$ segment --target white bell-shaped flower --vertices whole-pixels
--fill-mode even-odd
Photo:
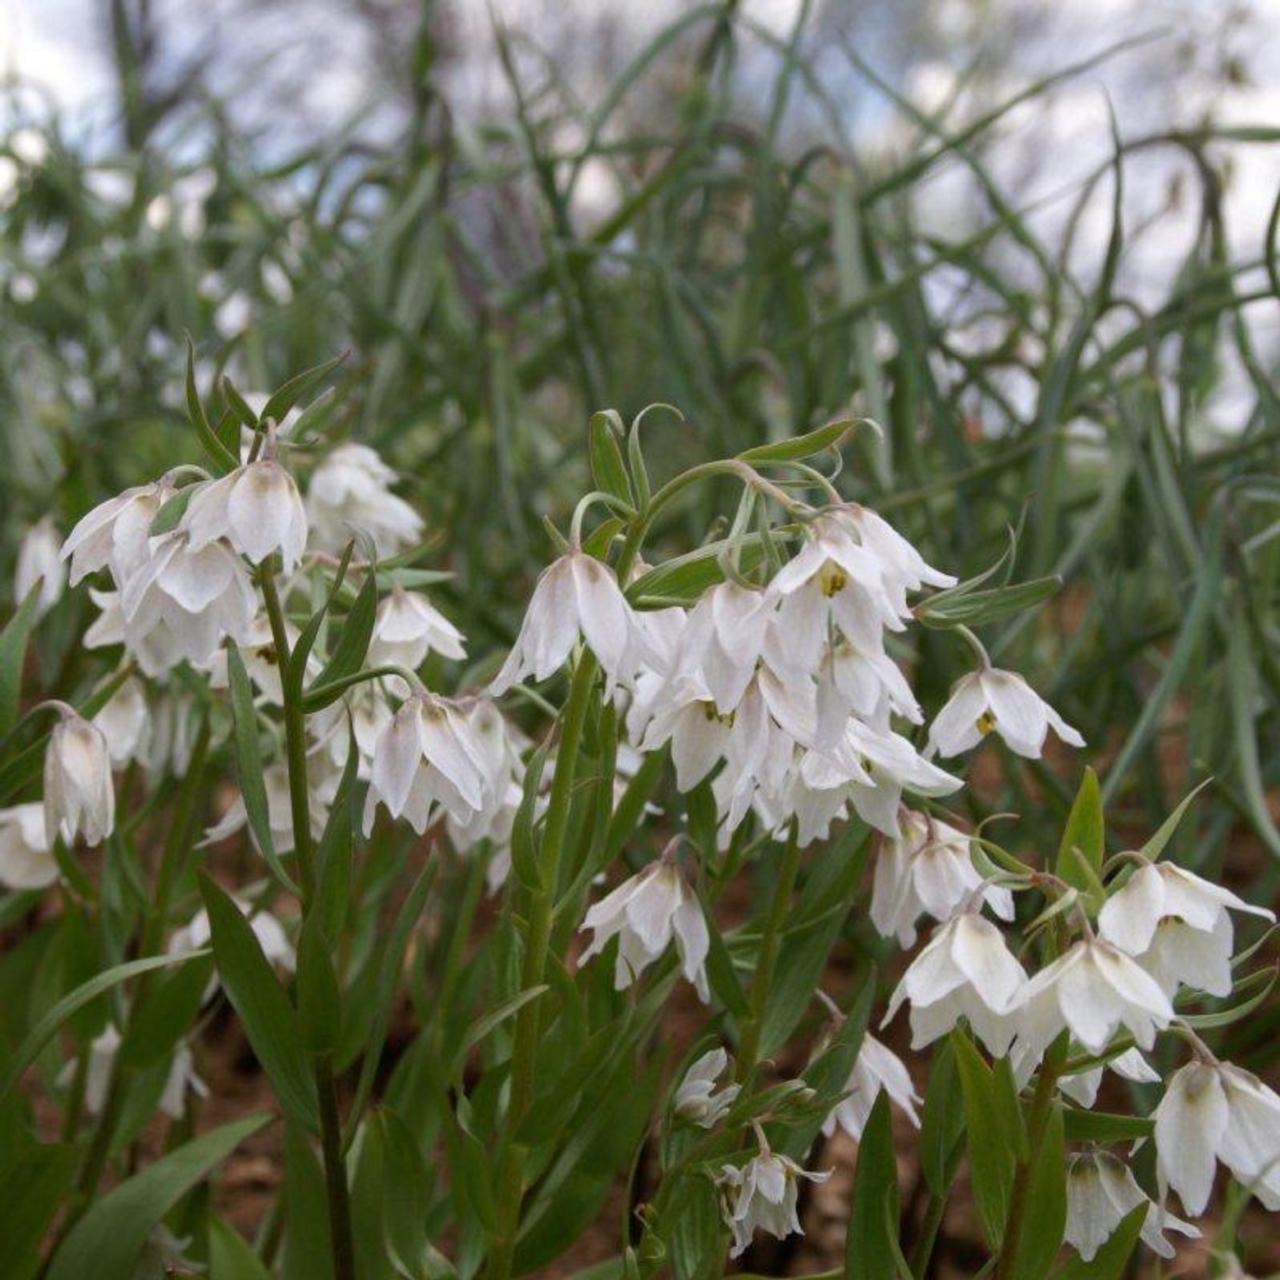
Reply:
[[[295,479],[275,458],[264,456],[200,487],[189,502],[180,526],[189,536],[191,551],[197,552],[222,538],[253,564],[259,564],[274,552],[280,551],[284,573],[291,573],[305,551],[308,527],[306,514]]]
[[[675,941],[685,978],[692,983],[704,1004],[710,997],[705,961],[709,950],[709,932],[699,901],[669,852],[619,886],[589,909],[580,928],[593,931],[593,938],[581,957],[582,964],[601,952],[615,935],[619,940],[615,971],[615,989],[624,990]]]
[[[207,664],[227,636],[241,643],[248,641],[257,611],[257,597],[244,562],[222,542],[211,542],[196,551],[183,531],[177,530],[151,540],[148,559],[122,586],[118,601],[125,645],[141,659],[144,654],[174,663],[183,659],[197,666]]]
[[[100,844],[114,829],[115,801],[109,749],[102,731],[67,708],[51,732],[44,759],[44,809],[46,830],[51,835],[58,832],[69,845],[80,834],[90,846]]]
[[[1060,1091],[1084,1107],[1091,1108],[1095,1103],[1104,1072],[1102,1065],[1059,1078],[1058,1085]],[[1162,1078],[1137,1049],[1129,1049],[1106,1061],[1105,1067],[1125,1079],[1137,1083],[1159,1083]],[[1036,1061],[1030,1053],[1026,1053],[1026,1076],[1030,1075]],[[1022,1073],[1015,1067],[1015,1076],[1021,1080]]]
[[[43,616],[57,603],[66,585],[66,569],[60,556],[61,536],[50,516],[45,516],[30,527],[21,539],[17,554],[14,585],[14,602],[21,603],[36,585],[40,584],[36,607],[38,616]]]
[[[1085,745],[1080,733],[1071,726],[1017,674],[992,667],[985,667],[961,678],[953,687],[950,698],[933,721],[929,731],[928,752],[954,756],[975,746],[991,731],[998,733],[1015,753],[1027,758],[1037,759],[1041,756],[1048,731],[1051,727],[1062,741],[1077,748]]]
[[[737,708],[756,670],[776,606],[774,594],[726,580],[708,588],[689,614],[682,633],[675,662],[677,671],[700,677],[720,713],[726,716]]]
[[[833,1134],[837,1125],[856,1141],[860,1141],[876,1099],[882,1090],[900,1107],[914,1127],[920,1128],[920,1121],[915,1108],[923,1102],[916,1093],[909,1073],[903,1061],[870,1033],[865,1033],[855,1063],[846,1086],[846,1095],[825,1119],[822,1130],[827,1136]]]
[[[389,557],[420,540],[424,521],[407,502],[390,491],[398,476],[369,445],[348,442],[332,450],[312,472],[305,506],[317,546],[333,552],[341,550],[357,531],[371,536],[380,557]]]
[[[707,1129],[714,1128],[728,1111],[740,1093],[741,1086],[734,1082],[718,1088],[718,1082],[730,1063],[725,1049],[719,1047],[699,1057],[688,1069],[675,1092],[672,1105],[675,1113],[682,1118]]]
[[[652,714],[640,743],[640,749],[645,752],[657,750],[669,741],[678,787],[682,792],[690,791],[709,774],[726,752],[731,731],[732,718],[720,715],[709,692],[698,678],[683,677],[672,681],[664,681],[660,697],[651,708]]]
[[[1187,1212],[1194,1216],[1203,1212],[1211,1194],[1216,1161],[1222,1161],[1236,1180],[1249,1189],[1268,1210],[1280,1209],[1280,1096],[1251,1074],[1229,1063],[1213,1063],[1196,1060],[1175,1072],[1155,1113],[1155,1139],[1158,1173],[1162,1187],[1173,1187]]]
[[[44,806],[38,801],[0,809],[0,885],[13,890],[30,890],[44,888],[58,880],[59,870],[47,835]]]
[[[1142,1241],[1161,1257],[1172,1258],[1176,1252],[1164,1235],[1164,1231],[1174,1231],[1191,1238],[1199,1238],[1201,1233],[1195,1226],[1176,1217],[1151,1200],[1138,1185],[1129,1168],[1115,1156],[1103,1150],[1074,1154],[1069,1158],[1067,1170],[1067,1218],[1064,1239],[1076,1249],[1083,1261],[1090,1262],[1127,1216],[1144,1203],[1148,1206],[1141,1232]]]
[[[1090,1054],[1103,1052],[1120,1026],[1129,1030],[1140,1048],[1151,1049],[1157,1030],[1167,1029],[1175,1014],[1168,998],[1151,976],[1121,951],[1104,941],[1084,938],[1031,979],[1022,993],[1018,1014],[1019,1040],[1037,1060],[1065,1027]]]
[[[491,686],[495,696],[530,676],[541,682],[563,666],[581,635],[612,682],[629,680],[646,641],[610,567],[580,551],[569,551],[554,562],[540,575],[512,651]]]
[[[485,778],[484,801],[473,817],[464,821],[450,814],[446,820],[451,843],[461,852],[465,852],[485,839],[502,846],[509,840],[523,795],[524,765],[521,756],[523,738],[503,716],[494,702],[485,698],[474,698],[460,708],[480,748]]]
[[[147,560],[151,525],[162,506],[176,492],[169,479],[163,478],[150,484],[131,488],[92,509],[73,528],[60,549],[62,558],[70,560],[70,581],[74,586],[90,573],[107,567],[118,587]]]
[[[397,585],[379,604],[368,655],[369,665],[392,664],[415,670],[431,651],[450,659],[459,660],[465,658],[465,640],[461,632],[433,606],[424,594],[405,590]]]
[[[425,831],[438,804],[463,823],[469,822],[486,804],[487,777],[483,750],[465,716],[451,702],[422,691],[408,697],[381,735],[375,750],[365,811],[365,831],[371,830],[376,804],[382,802],[393,817],[405,817],[420,835]]]
[[[195,1071],[193,1055],[189,1046],[183,1042],[175,1050],[158,1104],[159,1109],[171,1118],[177,1120],[182,1118],[186,1111],[186,1096],[189,1091],[202,1098],[208,1096],[209,1088]]]
[[[899,834],[882,842],[875,869],[870,914],[873,924],[884,937],[895,937],[904,950],[916,944],[916,921],[923,912],[942,922],[957,913],[984,884],[972,861],[970,836],[949,824],[914,811],[902,810],[898,817]],[[1010,922],[1014,917],[1013,897],[1008,889],[992,885],[982,890],[982,898],[1000,918]]]
[[[150,720],[145,692],[140,681],[130,676],[120,687],[94,717],[92,722],[102,733],[106,741],[113,767],[121,768],[131,760],[141,758],[146,744]]]
[[[912,1047],[918,1049],[946,1034],[962,1015],[994,1057],[1006,1053],[1017,1029],[1016,1009],[1028,980],[1024,968],[1009,951],[997,927],[973,912],[964,912],[936,929],[931,940],[911,964],[892,995],[882,1026],[889,1023],[905,1000],[911,1003]]]
[[[1110,896],[1098,916],[1100,935],[1137,959],[1171,996],[1182,982],[1219,997],[1229,994],[1232,987],[1231,961],[1234,939],[1230,910],[1244,911],[1274,922],[1274,912],[1249,904],[1235,894],[1167,861],[1141,865],[1121,888]]]
[[[726,1164],[718,1181],[721,1191],[723,1216],[732,1234],[731,1257],[736,1258],[746,1250],[756,1230],[760,1229],[779,1239],[802,1231],[797,1215],[798,1179],[803,1178],[816,1183],[826,1182],[831,1172],[807,1171],[787,1156],[774,1153],[762,1144],[762,1150],[741,1168]]]

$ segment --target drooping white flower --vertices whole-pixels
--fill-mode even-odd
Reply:
[[[882,648],[862,651],[846,638],[839,638],[826,649],[818,674],[819,692],[819,718],[818,739],[820,744],[838,739],[848,718],[853,715],[872,723],[882,721],[886,709],[918,724],[923,722],[923,714],[901,670]]]
[[[376,804],[382,802],[393,817],[405,817],[419,834],[425,832],[438,803],[464,825],[485,806],[487,779],[483,750],[465,716],[449,701],[422,691],[408,697],[382,733],[375,749],[365,810],[365,829],[371,831]]]
[[[1058,1079],[1058,1089],[1085,1108],[1094,1106],[1101,1083],[1104,1069],[1102,1065]],[[1126,1079],[1136,1083],[1159,1083],[1162,1077],[1148,1063],[1138,1049],[1129,1049],[1106,1061],[1106,1068]],[[1028,1052],[1026,1056],[1026,1075],[1030,1075],[1036,1061]],[[1015,1069],[1015,1077],[1021,1080],[1021,1072]]]
[[[91,1041],[86,1051],[89,1055],[84,1080],[83,1107],[89,1115],[99,1115],[105,1104],[113,1070],[113,1064],[121,1043],[121,1036],[113,1024],[108,1023],[102,1032]],[[56,1081],[63,1086],[69,1085],[75,1074],[76,1066],[75,1062],[66,1062]]]
[[[984,884],[971,858],[971,837],[949,824],[914,811],[902,810],[898,818],[899,834],[882,842],[875,870],[870,913],[873,924],[884,937],[895,936],[903,949],[913,946],[916,939],[915,921],[924,912],[941,922],[952,917]],[[1014,919],[1013,897],[1008,889],[992,885],[983,889],[982,898],[1004,921]]]
[[[47,887],[58,878],[59,870],[47,836],[44,806],[39,801],[0,809],[0,885],[13,890],[29,890]]]
[[[706,968],[710,937],[700,903],[673,858],[666,855],[630,878],[589,909],[580,928],[593,931],[593,939],[580,958],[583,964],[599,953],[615,935],[619,940],[615,971],[615,989],[624,990],[651,964],[658,959],[674,938],[685,978],[692,983],[704,1004],[710,997]]]
[[[937,928],[931,940],[911,964],[892,995],[882,1026],[889,1024],[904,1001],[911,1002],[912,1047],[918,1049],[944,1035],[962,1015],[994,1057],[1006,1053],[1017,1029],[1016,1009],[1027,982],[1026,971],[1007,948],[997,927],[973,912],[963,912]]]
[[[80,834],[90,846],[100,844],[114,829],[115,801],[109,750],[102,731],[67,708],[53,729],[45,752],[43,777],[44,793],[43,800],[46,830],[51,836],[58,832],[69,845]]]
[[[433,606],[424,594],[405,590],[397,585],[379,604],[368,656],[369,665],[395,664],[415,671],[430,651],[450,659],[459,660],[465,658],[465,640],[461,632]]]
[[[107,567],[118,587],[147,560],[151,524],[162,506],[175,492],[172,482],[163,478],[150,484],[130,488],[92,509],[74,527],[61,547],[61,558],[70,559],[70,581],[74,586],[88,574]]]
[[[640,743],[641,751],[656,751],[669,741],[678,787],[683,792],[690,791],[709,774],[728,749],[732,721],[718,712],[709,692],[698,678],[684,677],[671,682],[663,682],[661,701],[654,707]]]
[[[678,671],[700,677],[720,713],[727,715],[737,708],[756,670],[777,601],[772,593],[750,588],[731,581],[725,581],[708,588],[689,614],[681,635],[675,665]]]
[[[1134,957],[1171,996],[1182,982],[1219,997],[1229,994],[1232,987],[1231,962],[1234,935],[1229,910],[1243,911],[1274,921],[1274,912],[1248,903],[1230,891],[1167,861],[1140,866],[1123,886],[1109,897],[1098,918],[1101,935]]]
[[[1236,1180],[1249,1189],[1268,1210],[1280,1209],[1280,1096],[1251,1074],[1229,1063],[1212,1063],[1196,1060],[1175,1072],[1155,1113],[1155,1140],[1160,1186],[1176,1189],[1186,1211],[1193,1216],[1203,1213],[1211,1193],[1216,1161],[1222,1161]]]
[[[200,487],[191,499],[179,526],[188,533],[191,551],[197,552],[222,538],[253,564],[259,564],[275,551],[280,551],[285,574],[293,571],[305,550],[308,530],[307,517],[297,485],[289,471],[273,457],[262,457]]]
[[[264,768],[262,778],[267,804],[268,823],[274,851],[281,855],[291,853],[295,847],[291,794],[287,763],[278,762]],[[313,748],[308,753],[308,808],[312,838],[317,841],[323,834],[331,806],[340,781],[340,773],[326,750]],[[248,818],[243,796],[237,796],[217,823],[207,829],[197,847],[204,848],[228,838],[248,825]]]
[[[330,551],[340,551],[357,531],[367,533],[373,540],[379,557],[388,557],[419,540],[424,522],[409,504],[389,490],[398,477],[367,444],[345,443],[332,450],[313,471],[306,498],[306,511],[317,546]]]
[[[267,960],[275,967],[286,973],[293,973],[296,963],[295,951],[281,923],[270,911],[264,909],[254,910],[253,904],[234,894],[231,899],[248,921]],[[166,950],[169,955],[201,950],[209,946],[211,935],[209,919],[206,910],[200,909],[186,925],[174,931],[170,937]],[[211,982],[211,986],[216,985],[216,977]]]
[[[986,667],[962,677],[953,687],[950,698],[933,721],[929,731],[928,750],[952,757],[975,746],[990,732],[996,731],[1014,752],[1022,756],[1035,759],[1041,756],[1049,728],[1064,742],[1077,748],[1085,745],[1080,733],[1071,726],[1018,675],[1001,669]]]
[[[1175,1015],[1171,1003],[1157,983],[1129,957],[1105,941],[1084,938],[1031,979],[1023,993],[1018,1014],[1020,1040],[1037,1059],[1065,1027],[1089,1053],[1102,1053],[1120,1026],[1130,1030],[1139,1048],[1151,1049],[1156,1031],[1166,1029]]]
[[[719,1047],[699,1057],[689,1068],[675,1092],[672,1106],[677,1115],[706,1129],[714,1128],[728,1111],[740,1093],[741,1086],[733,1082],[718,1089],[717,1082],[727,1069],[729,1061],[726,1051]]]
[[[789,1157],[775,1153],[762,1145],[762,1151],[741,1168],[726,1164],[718,1181],[721,1189],[723,1216],[734,1238],[729,1255],[736,1258],[746,1250],[756,1230],[760,1229],[780,1239],[794,1233],[803,1234],[797,1214],[798,1179],[803,1178],[816,1183],[826,1182],[831,1172],[806,1171]]]
[[[1102,1151],[1076,1153],[1069,1158],[1067,1172],[1067,1218],[1064,1239],[1077,1250],[1083,1262],[1091,1262],[1101,1247],[1113,1234],[1123,1219],[1145,1202],[1148,1207],[1141,1233],[1142,1241],[1161,1257],[1172,1258],[1176,1252],[1164,1235],[1164,1231],[1175,1231],[1191,1238],[1200,1238],[1200,1230],[1157,1205],[1141,1190],[1128,1167],[1113,1154]]]
[[[149,715],[144,688],[136,678],[129,677],[94,717],[92,722],[102,733],[106,742],[113,767],[120,768],[133,759],[140,757],[144,751],[149,723]]]
[[[225,637],[248,643],[257,609],[256,594],[243,561],[222,542],[212,542],[194,551],[182,529],[151,540],[147,560],[123,583],[118,600],[120,624],[126,646],[149,674],[160,675],[183,658],[197,667],[208,663]],[[160,665],[160,670],[152,671],[144,664]]]
[[[502,694],[514,684],[530,676],[541,682],[564,665],[580,635],[612,682],[630,680],[645,640],[610,567],[580,551],[570,551],[558,558],[540,575],[514,645],[491,687],[494,694]]]
[[[172,1058],[163,1090],[157,1104],[160,1110],[173,1119],[181,1119],[186,1110],[186,1097],[188,1090],[202,1098],[208,1096],[209,1088],[195,1071],[192,1051],[187,1044],[183,1043],[177,1047]]]
[[[854,1141],[859,1141],[876,1099],[882,1089],[901,1108],[915,1128],[921,1127],[915,1107],[923,1101],[916,1093],[909,1073],[904,1063],[878,1039],[865,1033],[855,1063],[846,1086],[847,1094],[824,1120],[822,1132],[830,1137],[838,1124]]]
[[[193,695],[178,688],[170,688],[161,692],[155,699],[150,713],[150,732],[146,741],[144,761],[148,775],[153,778],[167,774],[175,778],[185,777],[193,753],[198,718],[195,713]]]
[[[40,584],[36,608],[39,617],[51,610],[61,596],[66,584],[66,570],[60,557],[61,536],[50,516],[44,516],[29,528],[20,541],[17,556],[14,585],[14,599],[20,605],[36,585]]]
[[[509,840],[523,795],[523,763],[521,757],[522,736],[504,718],[496,705],[490,699],[474,698],[460,708],[479,746],[485,780],[483,804],[473,817],[464,821],[450,813],[446,824],[450,839],[456,849],[464,853],[486,838],[500,846]]]

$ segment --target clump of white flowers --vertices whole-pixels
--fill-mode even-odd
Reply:
[[[1238,990],[1235,913],[1273,920],[1272,912],[1160,856],[1169,833],[1107,859],[1098,790],[1080,789],[1093,825],[1072,823],[1056,866],[1016,856],[948,807],[965,779],[935,763],[979,747],[1038,761],[1050,735],[1078,747],[1084,740],[1020,675],[993,667],[979,638],[947,613],[956,600],[976,627],[990,593],[931,566],[904,535],[799,458],[834,447],[842,425],[708,469],[743,486],[727,535],[651,567],[640,558],[657,516],[699,469],[651,490],[633,430],[626,459],[576,507],[561,553],[537,576],[505,659],[467,663],[472,644],[421,587],[448,575],[408,568],[424,521],[392,488],[398,478],[369,445],[347,441],[318,455],[268,417],[280,393],[251,410],[238,395],[217,428],[190,406],[213,470],[184,464],[89,510],[61,545],[49,520],[32,529],[20,554],[15,594],[51,605],[63,587],[94,575],[86,649],[120,649],[118,668],[79,703],[39,702],[56,716],[43,745],[43,782],[14,768],[16,805],[0,810],[0,884],[36,893],[61,879],[72,901],[84,888],[74,842],[98,846],[116,831],[116,801],[180,795],[158,867],[141,866],[132,817],[106,851],[112,895],[94,906],[110,929],[132,894],[144,964],[178,968],[212,952],[215,976],[163,987],[165,999],[231,1000],[297,1122],[320,1135],[340,1259],[349,1147],[363,1159],[398,1133],[339,1113],[333,1079],[385,1031],[397,973],[412,971],[414,1008],[440,1001],[450,1020],[473,995],[495,1003],[466,1033],[441,1023],[407,1049],[386,1096],[431,1077],[433,1116],[472,1160],[492,1158],[488,1261],[495,1280],[509,1280],[528,1205],[574,1173],[540,1150],[563,1128],[626,1127],[614,1103],[667,1089],[657,1128],[658,1187],[640,1211],[642,1280],[657,1274],[686,1203],[706,1203],[707,1271],[747,1251],[757,1230],[780,1238],[801,1231],[802,1187],[829,1177],[822,1141],[842,1131],[860,1144],[854,1194],[873,1197],[877,1224],[897,1176],[887,1135],[891,1102],[909,1126],[938,1129],[937,1106],[963,1106],[965,1127],[1008,1137],[1005,1240],[1026,1229],[1032,1156],[1058,1136],[1062,1239],[1089,1263],[1132,1213],[1149,1248],[1171,1257],[1170,1233],[1199,1234],[1165,1205],[1170,1192],[1192,1216],[1206,1210],[1219,1163],[1267,1208],[1280,1208],[1280,1097],[1253,1075],[1212,1055],[1192,1006]],[[138,1049],[129,1038],[161,979],[150,975],[85,1032],[58,1080],[80,1112],[112,1125]],[[847,1013],[815,986],[835,938],[856,936],[862,856],[875,854],[860,951],[897,978],[876,1022],[874,977]],[[958,636],[978,659],[936,711],[917,699],[912,640],[923,626]],[[203,1092],[188,1024],[152,1056],[151,1105],[182,1121]],[[631,1059],[663,1039],[658,1015],[683,978],[714,1020],[645,1073]],[[459,867],[461,892],[427,911],[416,887],[392,930],[373,914],[400,901],[395,879],[411,857],[424,861],[423,895],[440,867]],[[917,1059],[868,1032],[907,1008],[911,1050],[948,1054],[965,1087],[934,1094]],[[253,885],[228,891],[191,871],[210,847],[246,834]],[[1067,1121],[1096,1103],[1107,1071],[1152,1093],[1146,1116]],[[835,1015],[797,1079],[785,1079],[789,1036],[813,1031],[811,996]],[[466,933],[482,901],[503,942],[471,967]],[[1153,1139],[1155,1178],[1143,1181],[1117,1148],[1137,1135]],[[766,905],[746,919],[729,887],[747,867]],[[362,1107],[380,1065],[378,1039],[353,1075]],[[1157,1066],[1175,1041],[1193,1055],[1163,1083]],[[928,941],[897,971],[886,953],[914,947],[925,924]],[[214,771],[233,757],[236,787]],[[117,962],[135,940],[110,937]],[[296,1034],[297,1060],[276,1051]],[[584,529],[599,502],[609,519]]]

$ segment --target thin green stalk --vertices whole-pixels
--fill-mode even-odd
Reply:
[[[780,951],[784,923],[790,908],[799,868],[799,853],[797,823],[793,818],[784,848],[769,914],[761,940],[751,991],[750,1013],[741,1036],[737,1066],[738,1079],[744,1082],[750,1079],[757,1066],[765,1010]]]
[[[1025,1219],[1035,1209],[1028,1201],[1032,1159],[1043,1139],[1057,1085],[1069,1049],[1065,1033],[1046,1053],[1038,1074],[1027,1123],[1027,1158],[1017,1162],[1003,1239],[995,1270],[996,1280],[1011,1280],[1015,1273],[1016,1262]]]
[[[330,1056],[321,1054],[314,1064],[321,1128],[321,1141],[330,1224],[330,1241],[335,1280],[355,1280],[355,1260],[348,1185],[342,1154],[342,1129]],[[301,887],[304,923],[311,906],[314,878],[304,710],[301,701],[282,679],[288,777],[295,850]],[[279,671],[288,670],[290,649],[282,606],[269,562],[258,575],[274,643]]]
[[[300,700],[290,697],[286,689],[283,709],[293,832],[299,879],[302,890],[304,914],[312,894],[314,874],[307,772],[305,728],[305,713]],[[290,650],[283,609],[269,561],[258,575],[276,653],[278,669],[282,674],[288,669]]]
[[[545,972],[552,921],[578,754],[597,665],[591,650],[581,651],[564,712],[556,764],[539,857],[540,886],[530,896],[521,986],[527,990],[542,983]],[[531,1105],[534,1089],[534,1072],[540,1020],[538,1000],[523,1005],[518,1014],[512,1053],[510,1098],[508,1106],[507,1135],[500,1165],[498,1205],[499,1221],[488,1271],[489,1280],[509,1280],[519,1222],[526,1149],[515,1137]]]

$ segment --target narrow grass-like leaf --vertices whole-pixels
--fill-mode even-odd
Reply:
[[[200,874],[200,889],[209,918],[214,955],[222,984],[243,1025],[246,1034],[283,1108],[300,1124],[314,1133],[318,1126],[315,1087],[297,1017],[285,991],[266,958],[253,929],[232,899],[205,873]]]
[[[142,1171],[94,1202],[63,1242],[49,1267],[48,1280],[132,1280],[137,1259],[150,1233],[176,1203],[247,1138],[266,1124],[268,1116],[255,1115],[203,1134],[164,1155]]]

